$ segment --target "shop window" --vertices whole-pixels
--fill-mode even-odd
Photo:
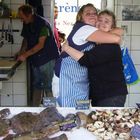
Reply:
[[[100,10],[101,8],[101,1],[103,0],[76,0],[78,1],[74,0],[60,0],[62,1],[58,0],[55,0],[55,4],[58,8],[59,13],[58,14],[58,18],[56,20],[56,25],[59,30],[60,31],[66,34],[66,36],[69,34],[72,28],[74,23],[75,23],[76,19],[76,15],[80,7],[85,4],[90,3],[94,4],[95,7]]]

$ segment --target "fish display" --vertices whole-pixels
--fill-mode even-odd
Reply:
[[[120,140],[118,139],[125,140],[136,140],[136,138],[132,136],[131,135],[131,129],[136,125],[140,126],[140,109],[136,108],[112,109],[100,109],[88,110],[88,113],[83,110],[78,110],[74,113],[67,113],[66,115],[62,115],[56,107],[47,107],[42,110],[43,111],[38,112],[34,112],[24,111],[18,113],[11,117],[7,117],[11,114],[10,109],[7,108],[0,110],[0,138],[3,137],[3,140],[57,140],[68,140],[67,134],[63,133],[58,136],[53,137],[52,138],[53,134],[57,134],[59,132],[73,131],[82,127],[86,129],[90,132],[95,136],[96,136],[98,140],[105,140],[103,139],[110,140]],[[8,133],[11,129],[13,133]]]

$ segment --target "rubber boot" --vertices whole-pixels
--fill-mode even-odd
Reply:
[[[32,94],[33,98],[32,97],[33,101],[32,106],[35,107],[39,107],[40,106],[43,94],[43,90],[35,89],[33,91],[33,96]]]
[[[47,92],[46,96],[49,97],[53,97],[53,93],[51,92]]]

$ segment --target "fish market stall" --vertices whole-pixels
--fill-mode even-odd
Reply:
[[[0,118],[4,124],[0,124],[0,129],[5,123],[6,128],[3,128],[3,132],[0,132],[0,140],[8,140],[8,138],[16,140],[21,140],[26,139],[30,140],[34,139],[39,140],[78,140],[76,139],[83,140],[87,139],[90,140],[138,140],[140,134],[139,134],[140,124],[140,109],[136,108],[91,108],[87,110],[77,110],[74,108],[64,108],[46,107],[48,108],[42,107],[11,107],[7,108],[2,106],[0,109]],[[137,126],[135,132],[136,136],[131,134],[132,128]]]

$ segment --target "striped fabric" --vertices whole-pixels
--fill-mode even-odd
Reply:
[[[87,100],[88,98],[89,90],[88,75],[87,68],[85,67],[79,66],[81,65],[65,53],[62,57],[60,72],[59,89],[59,93],[58,102],[61,107],[76,107],[76,101],[79,100]],[[76,49],[80,51],[84,51],[89,50],[93,47],[95,43],[87,41],[86,38],[98,29],[94,27],[81,22],[77,22],[74,26],[73,29],[69,35],[67,39],[69,43],[69,45]]]
[[[61,107],[76,107],[76,101],[79,100],[87,100],[88,98],[89,90],[88,75],[87,68],[85,67],[79,66],[81,65],[70,57],[65,57],[67,58],[63,58],[61,65],[60,79],[59,82],[59,93],[58,102]],[[92,49],[90,48],[93,46],[90,46],[85,49],[86,50]]]

